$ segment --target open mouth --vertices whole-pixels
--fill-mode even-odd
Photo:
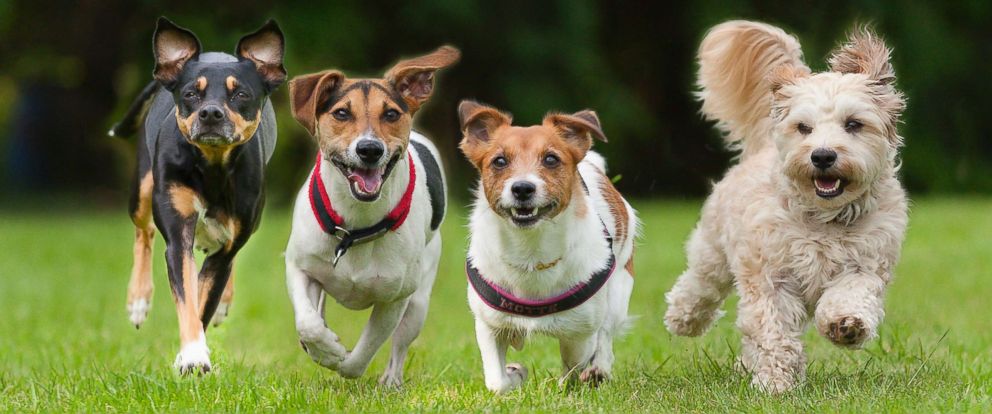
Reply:
[[[845,180],[839,177],[831,176],[821,176],[812,178],[816,194],[820,197],[827,199],[835,197],[842,194],[847,183]]]
[[[206,133],[197,136],[194,140],[197,144],[212,146],[221,146],[230,144],[232,140],[224,136],[216,134],[210,133]]]
[[[352,194],[357,200],[366,202],[375,201],[379,196],[384,182],[399,159],[398,153],[385,166],[379,167],[351,166],[336,158],[331,159],[333,163],[348,180]]]
[[[529,227],[535,224],[544,216],[553,209],[553,204],[541,207],[511,207],[509,210],[509,215],[512,222],[519,227]]]

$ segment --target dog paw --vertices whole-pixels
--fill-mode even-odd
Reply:
[[[179,374],[185,376],[195,374],[199,376],[211,372],[211,364],[209,358],[209,350],[204,339],[200,340],[188,343],[183,346],[176,358],[174,365]]]
[[[309,329],[299,330],[300,342],[303,348],[313,361],[326,368],[336,370],[347,355],[347,351],[333,332],[322,326]]]
[[[863,321],[859,318],[851,316],[845,316],[828,324],[826,335],[828,339],[838,346],[856,348],[863,344],[868,336],[868,332]]]
[[[592,386],[597,387],[602,383],[609,379],[609,373],[605,370],[596,366],[589,366],[582,371],[579,376],[579,380],[584,383],[588,383]]]
[[[211,324],[215,327],[219,326],[227,319],[230,308],[230,304],[222,302],[218,304],[216,310],[211,320]]]
[[[674,335],[690,337],[697,337],[707,332],[714,322],[722,316],[723,312],[718,310],[685,310],[671,304],[664,317],[664,323],[668,331]]]
[[[505,371],[506,376],[500,376],[496,378],[487,378],[486,383],[486,387],[491,391],[499,395],[505,394],[519,387],[526,380],[528,373],[527,369],[518,363],[510,363],[505,366]]]
[[[128,302],[126,306],[130,322],[134,325],[136,329],[140,329],[140,327],[146,319],[151,306],[149,301],[144,298],[140,298]]]

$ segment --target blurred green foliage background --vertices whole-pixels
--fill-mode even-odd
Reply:
[[[157,16],[164,15],[198,34],[206,50],[232,51],[238,38],[273,16],[287,36],[286,66],[292,76],[328,68],[340,68],[350,75],[379,76],[395,61],[451,43],[463,51],[463,61],[440,75],[435,96],[415,122],[444,151],[453,195],[464,198],[475,174],[456,150],[459,134],[455,109],[459,99],[474,98],[514,113],[517,124],[538,123],[547,110],[575,111],[591,107],[599,112],[610,143],[596,145],[608,158],[612,174],[623,175],[618,184],[624,193],[640,196],[698,197],[705,194],[734,156],[722,149],[717,131],[700,118],[693,96],[696,47],[708,27],[731,18],[757,19],[782,26],[801,39],[808,63],[815,69],[825,69],[824,58],[856,22],[871,22],[893,48],[898,87],[909,97],[901,133],[906,137],[902,174],[910,193],[992,193],[992,137],[983,120],[992,114],[992,2],[985,0],[936,2],[896,1],[695,1],[686,3],[577,0],[539,1],[320,2],[220,1],[49,1],[1,0],[0,9],[0,201],[60,192],[100,203],[122,201],[134,162],[133,143],[103,135],[152,75],[151,36]],[[309,169],[314,145],[290,115],[285,86],[272,97],[279,116],[280,140],[268,179],[270,203],[287,204]]]

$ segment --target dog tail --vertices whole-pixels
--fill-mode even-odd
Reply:
[[[742,157],[752,154],[770,144],[772,85],[768,77],[775,70],[784,65],[806,68],[799,43],[796,38],[776,27],[762,23],[736,20],[720,24],[709,30],[702,42],[698,52],[699,68],[697,84],[700,89],[696,96],[702,101],[702,112],[706,119],[717,121],[717,127],[725,133],[725,141],[730,149],[742,151]]]
[[[119,122],[115,123],[107,133],[108,136],[126,138],[135,134],[138,130],[144,121],[150,106],[154,99],[155,95],[159,88],[159,83],[156,81],[152,81],[144,87],[144,88],[128,109],[124,116]]]

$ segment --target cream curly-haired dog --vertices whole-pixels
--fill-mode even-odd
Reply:
[[[893,85],[894,75],[886,45],[868,29],[855,30],[848,42],[832,53],[829,72],[812,74],[803,61],[799,41],[778,28],[757,22],[730,21],[710,29],[699,49],[702,112],[722,129],[731,148],[742,150],[741,159],[716,186],[703,208],[702,216],[687,245],[688,267],[667,295],[666,327],[675,335],[696,336],[704,333],[721,314],[720,305],[735,285],[741,297],[737,324],[743,334],[741,354],[742,366],[753,374],[753,384],[771,393],[786,392],[803,379],[806,363],[800,338],[811,316],[818,331],[838,346],[856,348],[875,336],[883,315],[883,294],[893,275],[907,223],[907,198],[897,178],[897,152],[903,141],[895,129],[905,100]]]

